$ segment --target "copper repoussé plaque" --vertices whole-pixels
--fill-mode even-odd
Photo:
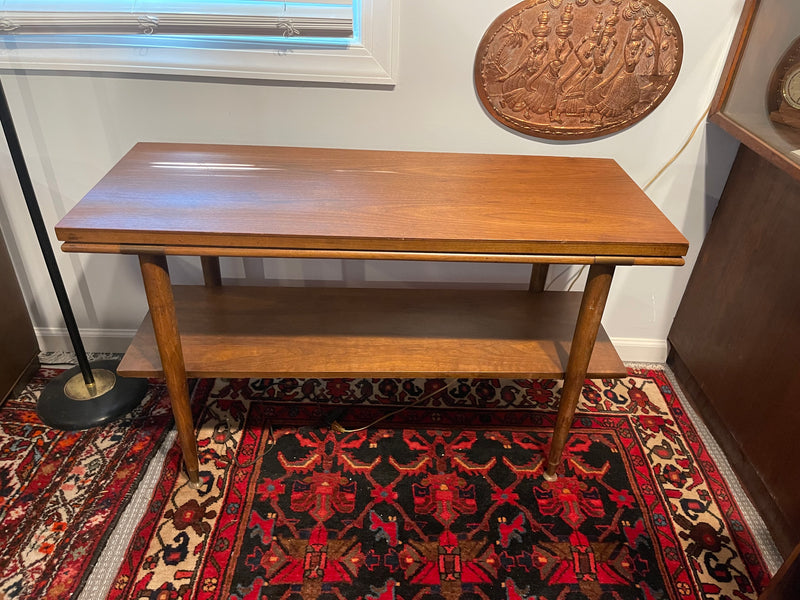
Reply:
[[[673,86],[681,65],[683,50],[682,33],[672,13],[656,0],[528,0],[508,9],[494,21],[481,40],[475,61],[475,79],[479,97],[492,116],[510,128],[534,136],[553,139],[579,139],[601,136],[635,124],[656,108]]]

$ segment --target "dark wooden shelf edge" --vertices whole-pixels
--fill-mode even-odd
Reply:
[[[525,292],[432,290],[334,290],[318,288],[304,289],[302,295],[278,288],[224,288],[215,290],[198,286],[176,286],[176,307],[180,326],[187,376],[236,378],[265,377],[387,377],[410,378],[440,377],[453,378],[563,378],[581,294],[548,292],[538,296]],[[163,377],[149,315],[146,316],[118,370],[119,375],[137,377]],[[601,327],[589,369],[588,377],[623,377],[627,372],[605,331]],[[320,303],[304,299],[316,293],[343,310],[353,301],[358,306],[354,314],[363,318],[378,330],[372,339],[359,327],[314,318]],[[420,298],[422,309],[413,302],[414,317],[439,328],[428,336],[425,326],[408,324],[405,316],[396,321],[382,303],[403,305],[409,297]],[[295,311],[308,321],[300,322],[297,338],[291,324],[275,320],[269,326],[257,322],[276,297],[280,300],[277,318],[290,323]],[[298,358],[274,362],[284,346],[299,348]],[[332,363],[329,359],[340,343],[347,360]],[[452,310],[458,315],[440,327],[443,312]],[[518,321],[521,316],[542,322],[535,325]],[[313,339],[316,326],[330,329]],[[500,307],[497,312],[487,316],[496,301]],[[372,353],[357,348],[375,348],[375,361]],[[384,332],[381,324],[384,316],[389,321]],[[206,332],[217,327],[216,338]],[[495,340],[493,327],[502,330]],[[316,350],[317,357],[305,358]],[[372,298],[378,308],[372,309]],[[298,310],[292,301],[302,305]],[[411,333],[405,336],[407,324]]]
[[[710,115],[709,120],[766,160],[781,169],[796,180],[800,181],[800,165],[781,151],[762,139],[722,112]]]

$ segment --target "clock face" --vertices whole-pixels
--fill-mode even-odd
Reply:
[[[783,98],[792,108],[800,110],[800,65],[799,65],[790,69],[783,80],[781,90]]]
[[[792,44],[779,61],[773,71],[766,96],[768,118],[776,125],[774,129],[776,133],[800,150],[800,38],[797,38]]]

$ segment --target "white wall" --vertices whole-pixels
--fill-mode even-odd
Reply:
[[[685,42],[684,64],[674,89],[655,112],[628,130],[597,140],[557,144],[524,136],[500,126],[485,113],[475,93],[472,72],[476,47],[489,23],[513,3],[505,0],[401,0],[400,5],[400,48],[398,85],[393,89],[201,80],[179,80],[91,75],[5,74],[2,78],[48,229],[91,188],[104,173],[137,141],[167,141],[612,157],[642,186],[651,179],[682,145],[712,99],[744,0],[663,0],[681,24]],[[666,355],[666,336],[736,150],[736,143],[712,126],[704,124],[683,154],[647,192],[691,242],[688,266],[619,268],[603,323],[626,360],[662,360]],[[68,255],[55,250],[87,348],[96,351],[121,351],[147,310],[136,258],[98,255]],[[339,261],[248,261],[225,259],[223,277],[264,276],[294,285],[332,279],[352,284],[386,280],[410,282],[463,281],[513,286],[527,286],[527,266],[408,263],[343,263]],[[69,348],[60,314],[29,220],[7,150],[0,146],[0,227],[7,238],[43,349]],[[177,281],[199,280],[199,260],[171,260],[172,271]]]

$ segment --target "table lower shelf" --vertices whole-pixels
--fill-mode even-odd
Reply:
[[[472,290],[366,289],[174,286],[173,290],[187,377],[474,377],[563,378],[581,299],[581,293]],[[122,376],[157,377],[163,374],[149,313],[145,318],[117,371]],[[601,327],[589,366],[588,377],[622,377],[626,370],[605,331]]]

